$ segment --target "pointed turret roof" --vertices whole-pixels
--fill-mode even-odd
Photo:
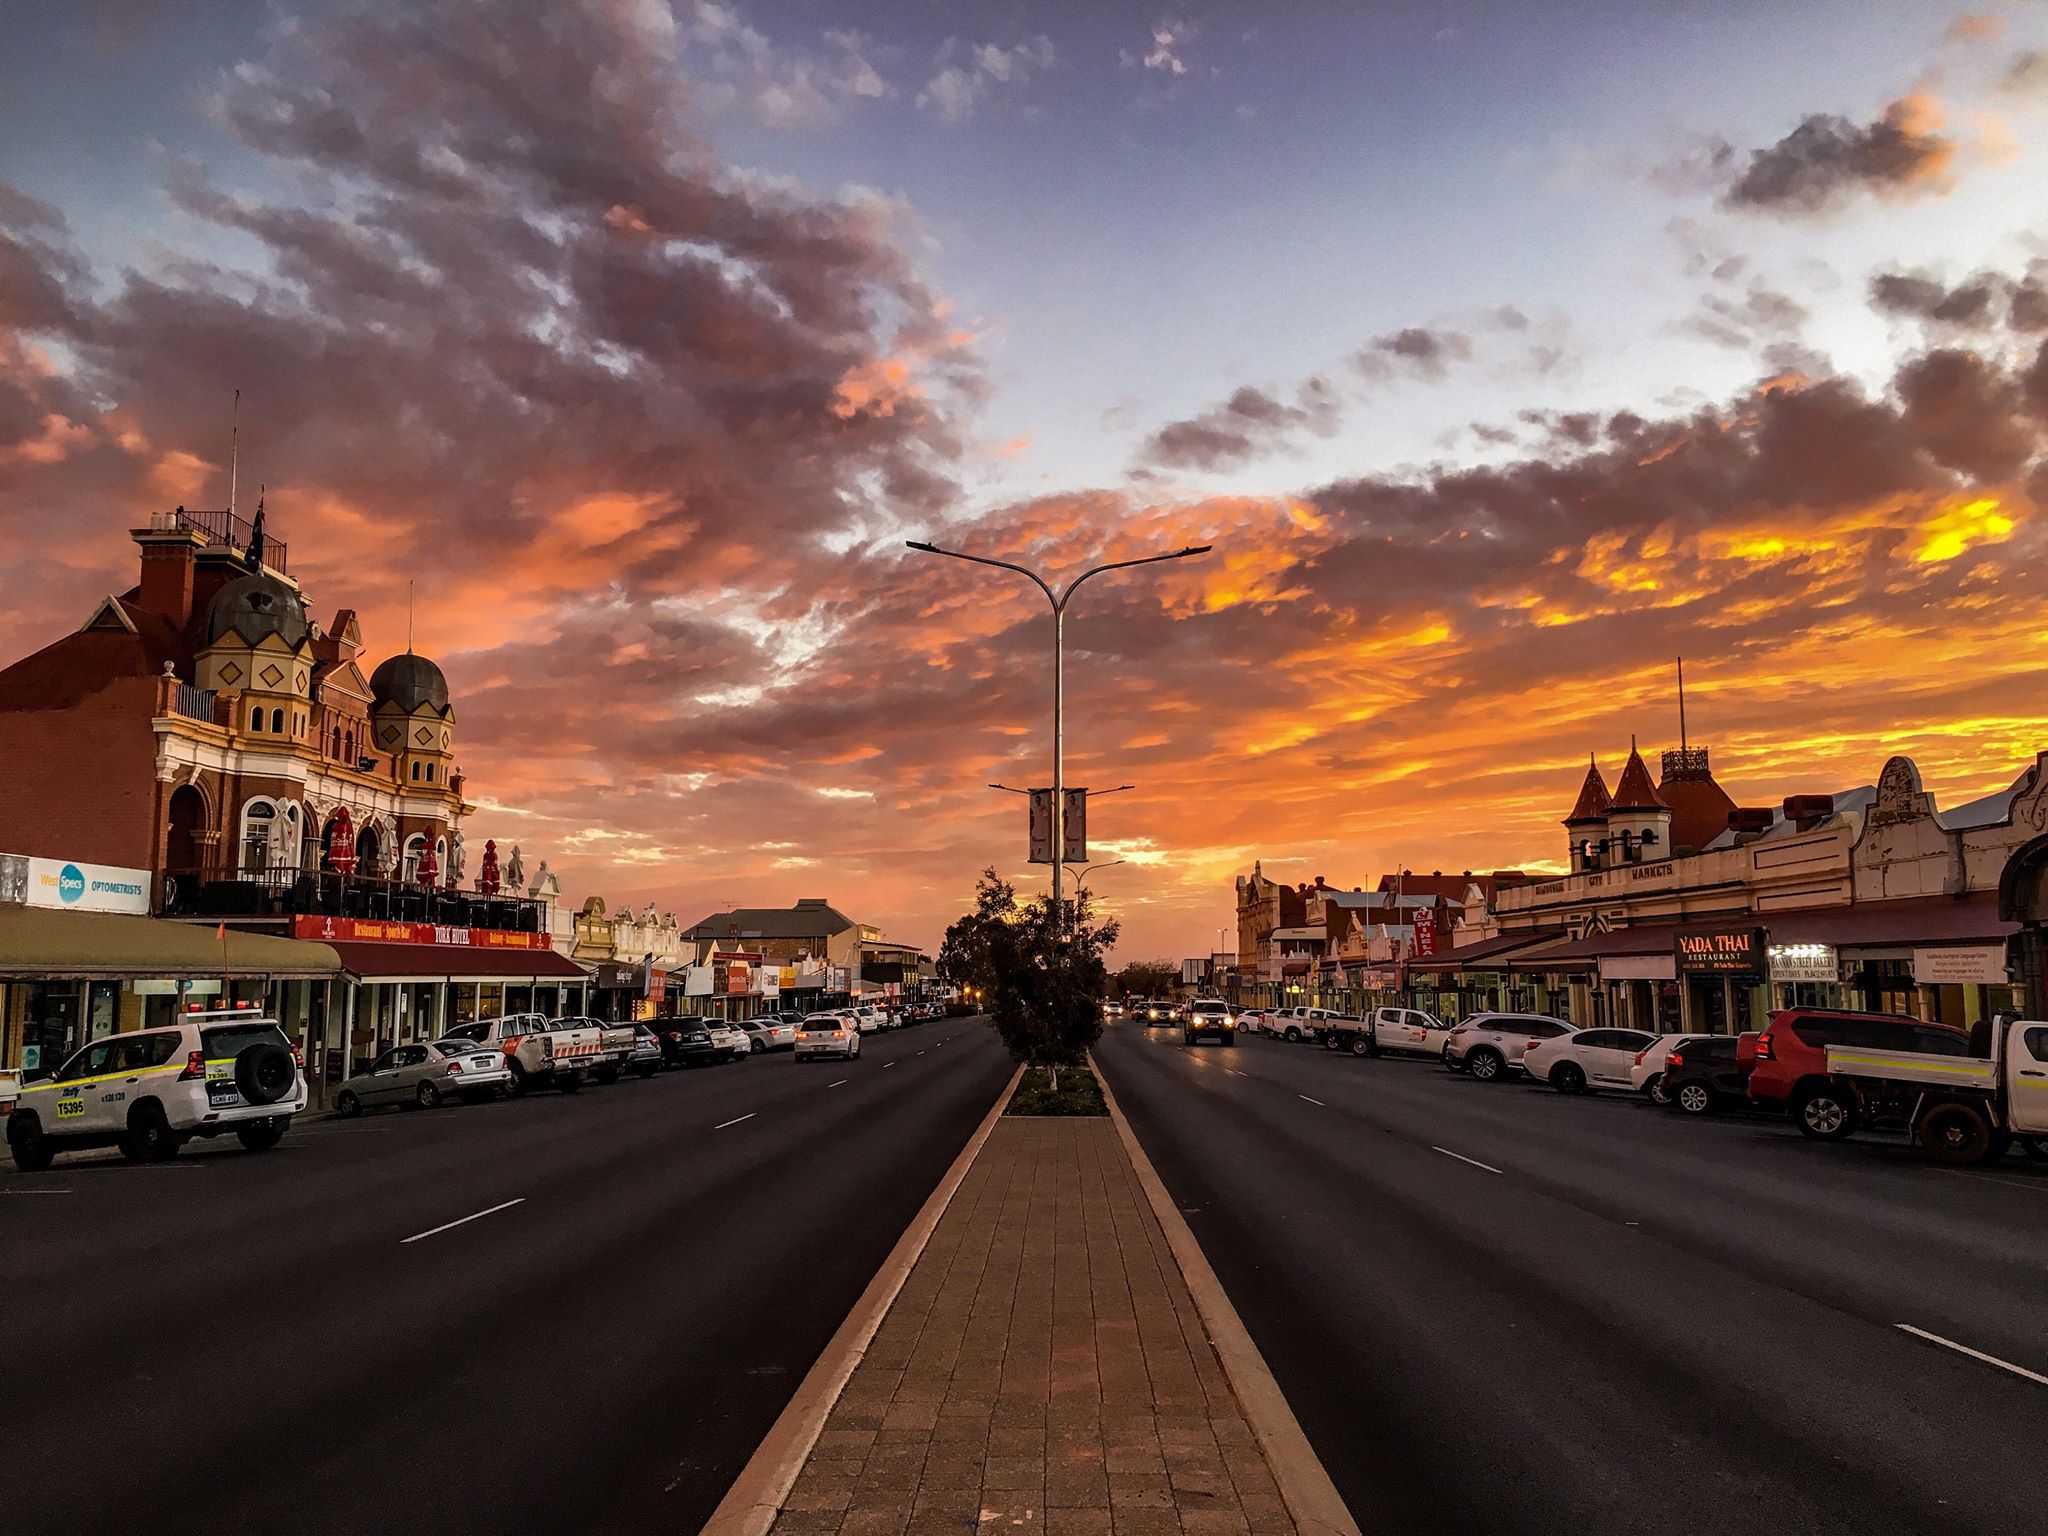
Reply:
[[[1565,820],[1566,826],[1578,823],[1602,821],[1612,802],[1608,789],[1590,753],[1588,770],[1575,804],[1570,814]]]
[[[1660,795],[1632,738],[1631,752],[1618,782],[1610,810],[1642,810],[1669,809],[1668,803]]]

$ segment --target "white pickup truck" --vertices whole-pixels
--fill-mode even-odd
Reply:
[[[1837,1045],[1827,1046],[1829,1075],[1860,1103],[1866,1095],[1894,1103],[1910,1099],[1910,1123],[1914,1142],[1939,1163],[1961,1166],[1999,1159],[2017,1140],[2031,1155],[2042,1156],[2048,1132],[2048,1022],[2001,1017],[1990,1023],[1989,1057],[1955,1057]]]
[[[513,1076],[514,1092],[523,1093],[540,1086],[555,1086],[565,1093],[579,1090],[587,1074],[615,1076],[634,1051],[634,1032],[631,1025],[608,1025],[585,1018],[552,1019],[538,1014],[517,1014],[477,1021],[449,1029],[447,1036],[471,1040],[503,1052]]]
[[[1426,1011],[1389,1006],[1371,1009],[1365,1017],[1336,1017],[1325,1022],[1321,1038],[1326,1048],[1334,1051],[1349,1050],[1353,1055],[1372,1056],[1386,1051],[1440,1056],[1451,1026]]]

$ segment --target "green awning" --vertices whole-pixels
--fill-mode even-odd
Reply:
[[[188,924],[139,916],[0,905],[0,980],[27,978],[101,979],[332,978],[343,969],[337,952],[329,945],[228,929],[224,944],[215,926]]]

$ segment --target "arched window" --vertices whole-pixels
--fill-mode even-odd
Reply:
[[[273,733],[284,734],[284,713],[281,707],[271,709],[270,720],[270,728]]]
[[[345,735],[343,757],[346,762],[353,765],[356,759],[354,734],[352,729]]]
[[[425,775],[427,782],[432,783],[435,781],[435,765],[430,761],[426,766],[426,770]]]
[[[254,874],[268,869],[271,862],[271,848],[279,823],[277,809],[271,801],[253,798],[243,807],[240,843],[240,869],[243,874]]]
[[[251,710],[249,722],[249,728],[252,732],[261,733],[264,729],[264,712],[260,706]]]
[[[425,837],[421,834],[414,834],[405,841],[401,877],[407,884],[416,881],[419,861],[425,847]]]
[[[418,782],[421,778],[421,764],[418,760],[414,760],[411,764],[411,778],[414,782]]]

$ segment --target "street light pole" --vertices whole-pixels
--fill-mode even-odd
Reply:
[[[1052,875],[1052,900],[1056,934],[1064,929],[1063,873],[1064,833],[1064,618],[1067,605],[1080,585],[1102,573],[1150,564],[1183,559],[1208,553],[1213,546],[1190,546],[1174,552],[1103,564],[1086,570],[1058,593],[1040,574],[1022,565],[947,549],[925,541],[905,541],[910,549],[1006,570],[1025,576],[1041,590],[1051,606],[1055,623],[1053,704]]]

